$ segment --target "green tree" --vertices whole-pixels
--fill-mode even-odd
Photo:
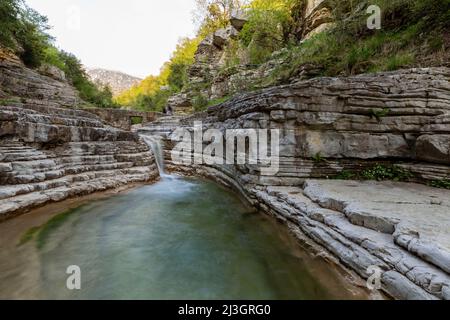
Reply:
[[[158,76],[150,76],[145,79],[138,85],[123,93],[114,100],[119,104],[124,105],[144,110],[150,110],[161,111],[166,107],[168,98],[173,94],[180,92],[186,85],[188,81],[188,73],[189,67],[193,64],[195,55],[201,38],[198,37],[193,39],[187,38],[180,40],[170,60],[164,64]]]
[[[248,21],[241,32],[240,37],[242,43],[248,50],[251,63],[256,64],[260,64],[266,61],[274,51],[278,50],[286,46],[288,41],[288,35],[291,30],[292,20],[292,8],[300,0],[253,0],[249,6],[248,15]]]
[[[31,67],[37,67],[41,65],[45,56],[44,51],[50,45],[52,38],[46,33],[49,28],[47,18],[29,7],[21,0],[2,0],[0,3],[0,44],[18,54],[24,63]]]
[[[59,53],[59,60],[58,65],[62,65],[62,69],[65,73],[67,77],[72,83],[74,87],[78,90],[82,99],[98,107],[115,107],[118,105],[113,100],[113,95],[110,87],[108,86],[102,87],[93,83],[89,78],[80,60],[73,54],[61,51]]]
[[[219,29],[227,26],[234,10],[239,10],[245,7],[248,2],[247,0],[196,0],[196,10],[194,18],[194,21],[200,26],[199,30],[199,34],[203,37]]]

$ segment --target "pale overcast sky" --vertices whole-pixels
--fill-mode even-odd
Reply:
[[[158,74],[163,63],[168,60],[179,39],[183,37],[191,37],[195,35],[195,27],[192,21],[192,13],[195,7],[194,0],[25,0],[30,6],[49,18],[49,23],[53,28],[50,33],[57,38],[56,44],[60,48],[73,53],[88,67],[98,67],[120,71],[142,78],[151,74]]]

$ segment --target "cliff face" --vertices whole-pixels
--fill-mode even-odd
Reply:
[[[285,222],[301,242],[318,244],[322,253],[330,254],[365,279],[371,276],[369,268],[377,265],[382,271],[382,290],[395,298],[404,299],[450,299],[450,244],[448,235],[450,204],[450,191],[416,184],[405,183],[326,180],[345,170],[354,172],[373,167],[375,164],[394,165],[409,171],[411,180],[422,183],[450,178],[450,70],[446,68],[404,70],[397,72],[342,78],[320,78],[262,90],[252,93],[239,95],[227,102],[210,108],[208,112],[185,119],[161,119],[143,130],[150,133],[166,135],[166,158],[168,170],[188,175],[204,175],[238,191],[253,205]],[[278,129],[280,133],[280,171],[274,175],[267,175],[257,165],[182,165],[173,162],[171,150],[180,140],[173,132],[181,126],[193,131],[193,121],[202,121],[204,130],[215,128],[223,132],[228,129]]]
[[[142,143],[135,134],[106,126],[97,118],[91,114],[83,111],[31,105],[12,105],[0,107],[0,220],[52,201],[60,201],[69,197],[83,195],[132,183],[154,180],[158,175],[153,156],[146,145]]]
[[[12,55],[5,50],[0,48],[0,98],[21,98],[22,102],[27,102],[37,105],[59,107],[74,107],[82,103],[75,89],[66,81],[62,71],[57,72],[54,68],[47,67],[43,67],[40,74],[38,71],[27,68],[23,64],[18,58]]]
[[[171,98],[168,103],[171,109],[179,114],[185,114],[192,113],[194,94],[200,94],[209,100],[218,99],[249,90],[255,85],[259,79],[267,77],[275,67],[284,63],[283,51],[274,52],[270,60],[258,66],[251,65],[245,51],[238,54],[241,61],[239,65],[227,70],[226,61],[228,53],[228,47],[239,38],[239,34],[248,20],[244,12],[235,12],[230,20],[230,24],[227,28],[221,29],[210,35],[201,42],[195,55],[195,61],[189,70],[189,89]],[[331,13],[329,1],[325,0],[308,0],[299,2],[297,6],[293,8],[292,17],[295,22],[291,31],[293,37],[300,41],[307,39],[316,34],[327,29],[332,23]],[[307,74],[315,70],[305,70],[303,74]]]
[[[90,78],[94,83],[98,83],[104,86],[108,85],[111,89],[114,96],[116,96],[138,84],[143,80],[129,75],[122,72],[108,70],[97,68],[93,69],[87,69],[87,72]]]
[[[52,201],[60,201],[66,198],[104,190],[135,182],[142,182],[156,179],[158,174],[153,155],[136,134],[111,127],[103,122],[100,117],[86,111],[63,107],[73,107],[80,102],[75,90],[61,78],[55,79],[24,67],[18,60],[9,57],[0,59],[0,83],[4,98],[0,107],[0,221],[25,211]],[[130,121],[129,116],[125,115],[123,120]]]
[[[274,177],[259,176],[251,167],[244,169],[243,176],[247,181],[257,184],[270,184],[289,185],[301,183],[303,177],[329,178],[344,169],[352,170],[372,165],[374,161],[383,161],[396,163],[412,171],[418,180],[434,180],[448,178],[450,174],[449,167],[450,163],[448,141],[450,130],[450,73],[448,68],[435,69],[416,69],[390,73],[343,78],[321,78],[263,90],[259,92],[241,95],[223,104],[209,109],[207,123],[220,123],[225,129],[235,127],[244,128],[281,129],[281,134],[281,171]],[[327,159],[325,163],[312,160],[318,154]]]

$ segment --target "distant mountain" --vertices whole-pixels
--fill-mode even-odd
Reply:
[[[100,83],[102,85],[109,85],[111,88],[114,96],[116,96],[142,81],[142,79],[117,71],[113,71],[99,68],[95,68],[89,69],[88,67],[87,72],[92,81],[96,83]]]

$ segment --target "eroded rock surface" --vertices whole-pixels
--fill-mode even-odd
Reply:
[[[450,168],[444,157],[449,153],[445,138],[450,131],[450,72],[447,68],[406,70],[398,72],[342,78],[321,78],[263,90],[238,96],[228,102],[210,108],[207,113],[184,119],[174,125],[170,119],[164,126],[164,119],[160,119],[157,124],[141,129],[152,134],[163,132],[166,139],[166,158],[168,170],[187,175],[199,175],[209,177],[238,192],[253,205],[285,222],[298,228],[299,239],[308,237],[364,279],[370,278],[370,267],[381,267],[383,291],[397,299],[449,299],[450,278],[449,261],[450,191],[412,183],[364,182],[326,180],[343,170],[356,171],[372,167],[376,164],[396,165],[411,172],[413,181],[424,183],[450,177]],[[228,129],[278,129],[280,133],[280,171],[274,175],[265,175],[258,165],[201,165],[173,163],[171,150],[181,139],[172,132],[180,126],[192,132],[194,121],[202,121],[203,129],[214,128],[223,132]]]
[[[49,202],[63,200],[67,198],[118,187],[132,183],[149,181],[159,178],[153,155],[145,143],[141,141],[137,134],[130,132],[131,117],[135,116],[142,117],[142,121],[152,121],[156,115],[116,110],[93,110],[89,111],[76,109],[82,103],[75,89],[67,82],[63,73],[52,67],[44,66],[38,71],[27,68],[11,53],[0,48],[0,95],[2,99],[0,107],[0,221]],[[106,120],[120,129],[108,125]]]
[[[113,188],[131,183],[149,181],[158,177],[153,155],[145,144],[141,142],[136,134],[107,126],[95,115],[81,110],[17,104],[13,106],[0,106],[0,221],[17,214],[52,201],[60,201],[67,198]]]
[[[24,66],[16,56],[10,54],[4,49],[0,48],[0,89],[6,97],[20,97],[25,102],[37,105],[57,107],[74,107],[78,105],[82,102],[77,92],[66,80],[63,72],[54,67],[47,66],[43,66],[40,73]]]

